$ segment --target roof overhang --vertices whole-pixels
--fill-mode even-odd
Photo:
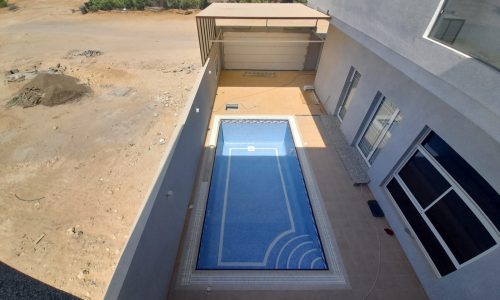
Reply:
[[[298,19],[305,20],[309,19],[320,20],[320,19],[327,20],[331,18],[330,16],[299,3],[213,3],[200,12],[197,16],[199,18],[232,19]]]

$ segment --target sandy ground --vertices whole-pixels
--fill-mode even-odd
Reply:
[[[142,12],[82,14],[70,12],[83,1],[63,0],[18,0],[19,11],[0,10],[0,260],[10,266],[50,285],[86,299],[101,299],[103,295],[141,206],[154,179],[170,135],[199,69],[199,59],[194,15],[185,16],[169,12],[155,13]],[[7,108],[3,105],[27,82],[15,83],[4,82],[4,72],[15,68],[22,70],[33,68],[45,69],[58,64],[66,67],[65,74],[73,76],[90,85],[95,93],[76,102],[53,107],[38,106],[24,109],[19,107]],[[103,55],[90,58],[66,55],[73,50],[103,50]],[[128,87],[133,89],[124,96],[119,95]]]

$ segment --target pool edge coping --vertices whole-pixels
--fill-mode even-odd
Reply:
[[[329,269],[323,270],[196,270],[196,264],[210,182],[205,180],[203,175],[197,181],[189,221],[186,225],[187,227],[185,239],[180,249],[185,250],[180,256],[179,266],[177,272],[175,287],[179,289],[194,289],[215,288],[221,290],[246,290],[250,289],[263,290],[277,290],[346,289],[350,289],[348,278],[329,218],[326,213],[323,199],[302,140],[301,134],[294,115],[213,115],[206,148],[200,169],[200,174],[207,173],[211,176],[220,124],[222,120],[229,119],[243,120],[248,119],[273,120],[284,120],[288,121],[302,172],[314,218]]]

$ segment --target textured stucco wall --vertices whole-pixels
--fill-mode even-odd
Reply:
[[[384,60],[430,92],[454,108],[481,128],[495,140],[500,141],[500,72],[477,60],[458,53],[424,38],[424,34],[440,4],[440,0],[423,0],[419,1],[407,0],[394,1],[376,0],[309,0],[308,5],[322,11],[328,11],[332,16],[331,23]]]
[[[500,249],[498,248],[486,256],[445,277],[438,279],[416,243],[405,231],[403,221],[381,186],[384,180],[403,157],[406,151],[413,146],[415,140],[426,126],[434,130],[480,173],[496,190],[500,191],[500,161],[497,156],[500,151],[500,143],[454,108],[425,89],[388,63],[335,27],[330,26],[328,36],[323,51],[315,83],[317,94],[329,113],[333,114],[335,110],[350,67],[354,66],[362,75],[357,90],[342,124],[341,128],[349,143],[355,142],[366,114],[378,90],[400,109],[403,116],[402,121],[394,131],[392,137],[380,153],[369,170],[370,188],[383,209],[389,222],[394,229],[399,240],[430,298],[435,299],[500,299],[500,285],[498,279],[500,268]]]

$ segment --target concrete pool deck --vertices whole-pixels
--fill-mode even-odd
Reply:
[[[325,114],[321,105],[316,102],[312,93],[303,91],[303,86],[313,84],[315,74],[311,72],[282,72],[222,71],[212,116],[219,115],[294,115],[310,166],[315,175],[331,225],[350,285],[349,289],[315,290],[266,290],[229,290],[182,288],[177,284],[178,274],[174,273],[169,299],[338,299],[427,299],[426,295],[399,244],[395,237],[385,234],[383,229],[389,226],[385,219],[375,219],[370,212],[365,201],[374,199],[367,186],[354,186],[333,144],[332,139],[320,119]],[[226,103],[239,103],[239,110],[225,111]],[[185,250],[183,242],[178,257],[178,264],[182,254]],[[189,212],[185,224],[189,223]]]

